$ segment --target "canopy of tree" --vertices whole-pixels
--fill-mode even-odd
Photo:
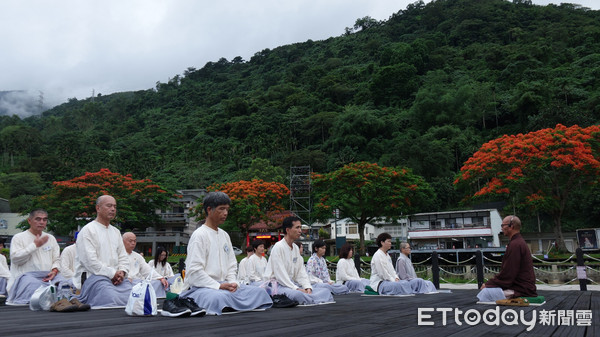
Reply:
[[[48,187],[50,181],[65,180],[104,168],[141,178],[148,178],[170,189],[206,187],[212,184],[254,178],[252,159],[263,159],[287,172],[291,165],[310,165],[315,172],[331,172],[351,162],[367,161],[390,167],[407,167],[427,181],[437,195],[427,211],[457,208],[461,197],[451,185],[462,164],[484,143],[506,134],[526,133],[560,124],[586,127],[600,122],[600,12],[570,4],[535,6],[530,1],[476,0],[439,0],[428,3],[416,2],[381,22],[365,16],[338,36],[321,41],[308,41],[256,52],[249,60],[221,58],[198,69],[192,67],[151,89],[105,95],[79,100],[75,98],[38,116],[24,118],[0,116],[0,193],[0,197],[15,198],[12,190],[2,187],[11,175],[27,172],[35,173],[26,177],[34,187],[19,186],[26,195],[39,193],[37,186]],[[600,212],[595,211],[600,192],[594,191],[578,197],[579,212],[563,219],[563,229],[600,221]],[[27,206],[27,198],[20,205]]]

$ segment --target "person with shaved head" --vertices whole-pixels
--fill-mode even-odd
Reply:
[[[107,195],[103,195],[97,198],[96,206],[97,218],[82,228],[77,238],[76,245],[77,252],[75,266],[75,274],[72,280],[74,285],[81,290],[80,301],[97,308],[122,307],[126,305],[132,288],[132,284],[127,277],[129,270],[129,259],[122,240],[120,231],[109,223],[115,218],[117,210],[117,203],[114,197]]]
[[[141,282],[141,281],[150,277],[152,285],[155,291],[157,298],[166,298],[166,290],[169,285],[166,279],[161,275],[154,271],[154,269],[148,265],[140,254],[134,251],[137,243],[137,236],[132,232],[127,232],[122,235],[123,241],[129,260],[129,265],[130,267],[128,277],[130,281],[134,284]]]

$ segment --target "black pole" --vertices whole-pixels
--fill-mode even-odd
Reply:
[[[357,272],[358,271],[360,277],[361,269],[361,263],[360,256],[359,254],[355,254],[354,257],[354,261]]]
[[[587,291],[587,280],[586,271],[584,263],[583,252],[581,248],[577,248],[576,250],[577,268],[577,273],[579,280],[580,287],[580,291]]]
[[[480,289],[484,282],[484,269],[483,258],[483,254],[481,250],[477,250],[476,253],[476,269],[477,277],[478,289]]]
[[[185,269],[185,260],[184,258],[180,258],[179,260],[178,267],[178,271],[183,279],[184,278],[184,274],[183,272]]]
[[[432,256],[432,281],[436,289],[440,289],[439,280],[439,270],[438,255],[437,251],[433,251]]]

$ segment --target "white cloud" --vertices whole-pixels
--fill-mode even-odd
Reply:
[[[158,81],[164,82],[190,67],[201,68],[206,63],[224,57],[229,60],[238,55],[247,60],[255,53],[264,49],[307,40],[319,40],[341,35],[346,27],[352,27],[356,19],[367,16],[384,21],[414,0],[233,0],[225,1],[203,0],[62,0],[58,1],[32,0],[8,0],[0,2],[0,39],[2,46],[0,57],[0,91],[16,90],[43,91],[46,104],[58,104],[72,97],[82,98],[89,97],[92,92],[106,94],[122,91],[149,89]],[[591,1],[578,1],[586,7],[597,8]],[[548,2],[539,0],[533,3],[544,4]]]

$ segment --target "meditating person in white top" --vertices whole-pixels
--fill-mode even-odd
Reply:
[[[132,288],[132,284],[127,277],[129,270],[129,259],[122,240],[120,231],[109,223],[117,216],[117,202],[111,195],[103,195],[97,198],[96,204],[97,218],[82,228],[77,237],[76,246],[75,274],[72,279],[73,283],[77,289],[81,289],[79,300],[95,308],[124,307],[127,303]]]
[[[313,253],[307,262],[306,268],[309,279],[313,288],[326,288],[334,295],[340,295],[349,293],[348,287],[341,283],[335,283],[331,280],[328,268],[327,267],[327,263],[324,257],[326,250],[325,242],[321,240],[315,240],[313,244]]]
[[[337,263],[336,272],[336,282],[341,283],[348,287],[350,292],[363,293],[367,285],[369,285],[369,280],[360,277],[352,258],[354,250],[352,244],[346,243],[341,247],[339,256],[340,258]]]
[[[206,314],[219,315],[224,311],[248,311],[256,309],[264,309],[272,307],[272,301],[265,289],[251,286],[240,286],[236,279],[236,274],[237,263],[229,235],[223,230],[218,227],[226,221],[231,202],[230,198],[224,192],[209,192],[204,198],[202,206],[206,216],[206,222],[193,233],[188,243],[184,286],[185,290],[179,296],[193,298],[199,306],[206,309]]]
[[[76,248],[76,244],[74,243],[64,248],[60,256],[60,269],[61,275],[65,278],[70,280],[74,276],[75,272],[75,264]]]
[[[131,232],[125,232],[122,236],[125,249],[129,259],[129,268],[128,279],[134,284],[141,282],[142,280],[150,278],[151,284],[155,291],[157,298],[166,298],[166,289],[169,285],[166,279],[161,275],[157,273],[148,265],[143,257],[138,253],[134,251],[137,242],[137,238],[135,234]]]
[[[401,253],[396,263],[396,272],[400,280],[405,280],[409,282],[414,293],[436,293],[437,290],[432,282],[427,280],[423,280],[422,278],[418,278],[412,263],[409,257],[411,250],[410,245],[406,242],[401,242],[400,245],[400,251]]]
[[[296,301],[301,304],[313,304],[333,302],[333,297],[331,293],[328,289],[312,287],[304,266],[304,261],[299,252],[299,247],[293,242],[300,238],[302,232],[300,219],[293,216],[284,219],[282,227],[285,236],[270,249],[270,255],[267,267],[266,274],[271,281],[271,290],[273,295],[280,294],[284,294],[289,298]]]
[[[392,263],[391,258],[387,252],[392,248],[392,237],[387,233],[382,233],[376,238],[376,242],[379,248],[373,256],[371,262],[371,268],[370,287],[382,295],[403,295],[412,294],[412,290],[408,281],[400,280],[395,271]]]
[[[265,249],[265,242],[259,239],[253,241],[251,247],[253,249],[253,253],[248,259],[246,267],[248,278],[249,283],[256,286],[260,286],[269,280],[267,275],[265,275],[267,264],[267,260],[264,255]]]
[[[25,231],[14,235],[11,241],[10,252],[10,277],[7,284],[7,289],[8,295],[6,305],[23,305],[29,303],[31,297],[37,288],[49,281],[66,281],[60,276],[56,276],[59,272],[59,267],[60,249],[56,240],[52,235],[44,232],[48,222],[48,213],[42,209],[37,209],[32,211],[27,219],[30,228]]]
[[[6,297],[7,293],[6,288],[8,280],[10,277],[10,271],[7,262],[6,257],[2,254],[0,253],[0,297]],[[0,251],[4,248],[4,239],[0,239]]]
[[[250,246],[250,245],[246,247],[245,251],[247,255],[239,262],[237,278],[239,281],[245,284],[249,284],[249,276],[247,268],[247,264],[250,257],[254,254],[254,250],[252,246]]]
[[[160,275],[166,278],[169,284],[172,284],[177,276],[180,276],[180,274],[175,275],[171,265],[168,261],[168,252],[163,246],[158,246],[154,255],[154,259],[150,260],[147,264],[152,268]]]

